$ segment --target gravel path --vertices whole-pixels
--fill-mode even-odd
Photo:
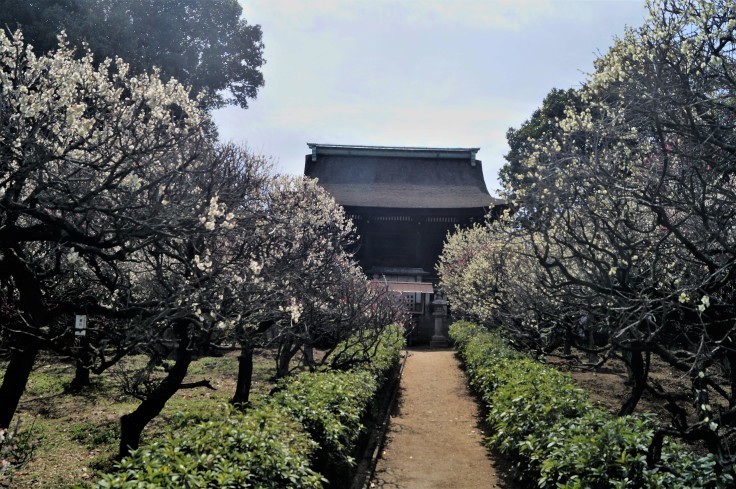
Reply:
[[[391,419],[384,448],[378,463],[371,487],[389,489],[466,489],[511,487],[497,477],[494,465],[482,443],[484,435],[478,425],[481,416],[479,407],[469,391],[466,378],[452,350],[412,349],[409,354],[401,382],[399,401]]]

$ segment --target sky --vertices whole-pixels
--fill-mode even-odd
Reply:
[[[247,22],[262,26],[266,63],[263,68],[265,85],[246,110],[231,106],[214,112],[221,139],[247,146],[252,153],[270,157],[278,173],[303,174],[307,143],[427,147],[480,147],[477,157],[483,162],[485,182],[492,193],[500,187],[497,176],[508,150],[505,135],[510,126],[518,128],[540,105],[551,88],[579,87],[593,69],[593,61],[630,27],[640,26],[647,16],[644,0],[240,0]]]

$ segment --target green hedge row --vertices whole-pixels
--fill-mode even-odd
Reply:
[[[339,477],[345,475],[345,469],[352,466],[357,441],[364,430],[363,420],[389,370],[398,363],[404,339],[398,328],[389,328],[374,351],[376,360],[350,371],[327,371],[302,373],[282,381],[277,387],[275,394],[261,401],[243,414],[228,408],[226,413],[208,421],[194,420],[182,415],[178,426],[166,437],[146,444],[120,463],[117,472],[105,475],[98,483],[99,488],[144,488],[167,487],[208,488],[321,488],[329,483],[324,470]]]
[[[179,487],[194,488],[289,487],[322,488],[322,476],[310,468],[310,457],[317,447],[299,424],[290,417],[287,411],[264,405],[243,414],[230,410],[225,415],[214,420],[192,424],[183,419],[180,425],[164,438],[144,445],[122,461],[117,472],[106,475],[97,483],[100,488],[130,488]]]
[[[302,373],[287,381],[283,388],[268,403],[285,408],[293,419],[297,420],[319,447],[313,458],[313,467],[329,478],[333,483],[337,479],[344,480],[353,464],[352,456],[358,439],[363,430],[363,416],[370,407],[372,400],[378,389],[378,383],[369,371],[362,370],[313,373]]]
[[[507,457],[514,477],[527,483],[534,483],[541,488],[615,488],[732,487],[733,480],[730,475],[716,475],[713,455],[700,457],[686,450],[679,444],[666,442],[662,455],[662,464],[672,470],[651,469],[647,466],[646,455],[657,426],[652,416],[640,415],[617,417],[591,401],[586,392],[576,386],[570,376],[542,364],[512,349],[499,336],[471,323],[459,322],[450,326],[450,333],[468,372],[472,386],[478,392],[487,408],[487,420],[493,432],[489,444]]]

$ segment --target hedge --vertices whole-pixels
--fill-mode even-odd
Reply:
[[[370,372],[359,370],[357,371],[309,373],[302,373],[286,381],[283,386],[268,403],[284,407],[292,418],[300,422],[303,427],[320,448],[316,465],[321,471],[344,472],[338,468],[347,468],[353,465],[352,455],[358,438],[363,430],[362,418],[378,389],[378,384]]]
[[[541,488],[612,488],[733,487],[732,473],[717,475],[715,459],[712,455],[699,456],[688,451],[680,444],[668,441],[663,447],[662,464],[672,470],[647,467],[646,455],[657,426],[651,415],[637,415],[616,417],[606,409],[593,403],[585,391],[577,387],[570,376],[533,360],[528,356],[512,349],[498,335],[471,323],[458,321],[450,327],[450,332],[469,375],[471,384],[487,407],[487,420],[493,433],[488,443],[507,458],[514,477],[529,484],[534,483]]]
[[[364,360],[358,368],[369,371],[378,379],[384,379],[388,372],[396,366],[402,351],[405,346],[404,329],[400,327],[390,327],[383,331],[379,342],[374,345],[362,346],[356,343],[351,342],[351,344],[343,349],[339,347],[336,349],[342,357],[360,357]]]
[[[219,419],[187,425],[185,418],[178,428],[163,439],[146,444],[122,461],[116,473],[106,475],[97,485],[102,488],[123,488],[127,489],[152,487],[225,488],[264,488],[269,487],[322,488],[323,477],[310,468],[310,456],[317,447],[298,423],[291,419],[285,410],[264,405],[243,414],[231,410]]]
[[[98,483],[98,488],[144,488],[167,487],[210,488],[321,488],[330,484],[324,474],[326,469],[336,477],[344,477],[346,470],[354,465],[353,456],[364,427],[363,420],[390,368],[398,364],[404,339],[398,328],[388,328],[375,349],[376,362],[363,364],[354,370],[307,372],[285,379],[279,383],[273,395],[260,401],[243,414],[228,408],[221,417],[203,422],[181,414],[179,423],[168,436],[144,445],[120,463],[116,472],[104,476]]]

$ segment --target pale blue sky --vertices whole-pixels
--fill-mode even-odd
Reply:
[[[264,68],[265,85],[247,111],[230,107],[214,113],[222,139],[247,145],[252,152],[272,157],[277,172],[302,174],[307,142],[366,145],[456,147],[479,147],[488,190],[498,189],[497,174],[508,149],[504,135],[509,127],[518,127],[538,107],[551,88],[578,87],[592,69],[597,52],[605,52],[615,36],[623,34],[626,25],[639,26],[648,15],[642,0],[241,0],[247,22],[262,25],[267,63]]]

